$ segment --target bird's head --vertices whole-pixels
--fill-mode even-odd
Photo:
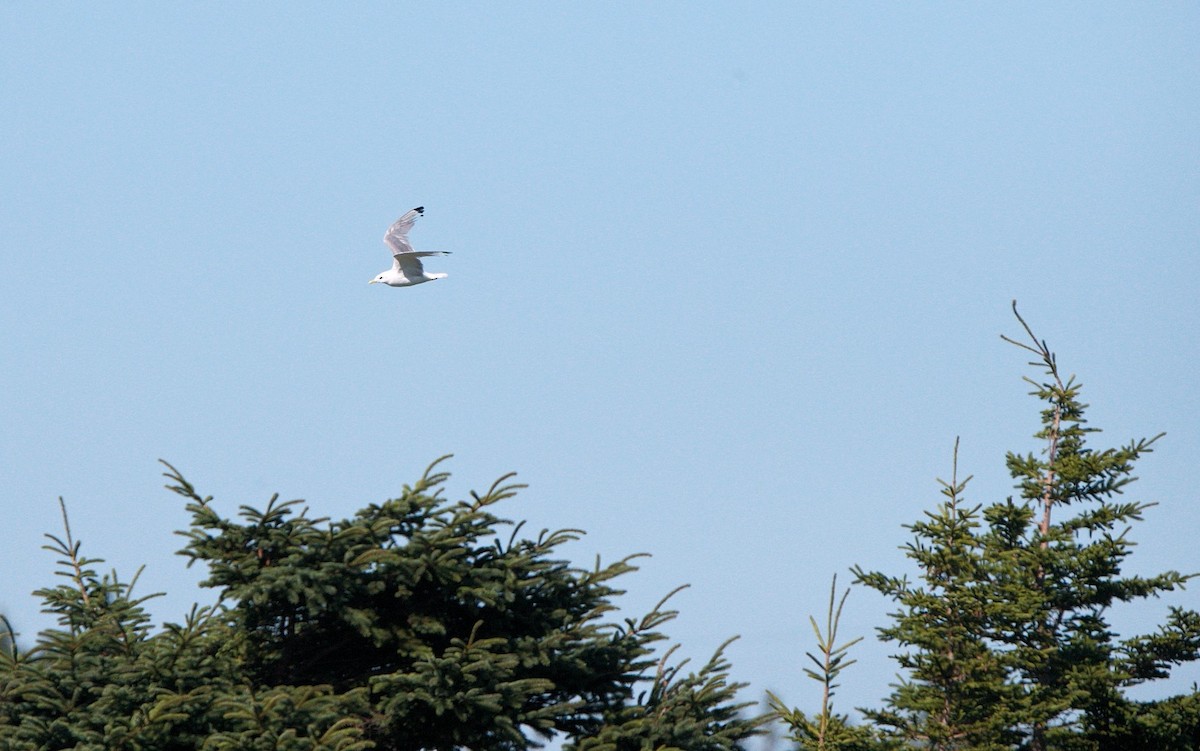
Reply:
[[[384,276],[381,274],[369,281],[369,284],[380,283],[384,283]]]

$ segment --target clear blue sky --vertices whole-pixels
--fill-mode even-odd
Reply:
[[[1027,396],[1025,355],[997,337],[1018,332],[1011,299],[1084,384],[1093,422],[1110,444],[1167,430],[1129,496],[1162,502],[1132,534],[1140,543],[1129,570],[1200,569],[1195,468],[1200,449],[1196,372],[1200,351],[1200,7],[1194,4],[777,4],[284,4],[0,4],[0,510],[5,521],[0,606],[28,636],[48,623],[29,591],[56,582],[41,534],[60,531],[58,495],[67,499],[76,537],[126,576],[145,563],[140,591],[169,591],[154,607],[156,618],[178,620],[200,594],[171,533],[189,522],[178,498],[161,489],[159,456],[173,462],[226,512],[280,495],[308,499],[316,514],[339,517],[395,494],[437,456],[453,452],[451,494],[459,497],[514,469],[531,487],[505,509],[532,529],[578,527],[589,533],[568,551],[580,565],[642,551],[654,554],[627,582],[626,613],[635,616],[676,585],[690,582],[669,632],[698,661],[733,633],[734,676],[811,710],[818,696],[799,670],[832,576],[855,564],[903,573],[904,525],[937,502],[957,435],[973,501],[990,502],[1010,494],[1003,452],[1036,450],[1037,404]],[[842,632],[869,637],[845,677],[840,706],[878,704],[896,670],[871,634],[889,608],[872,591],[853,592]],[[366,285],[390,260],[380,238],[390,222],[416,204],[428,209],[411,236],[418,247],[454,251],[429,266],[449,279],[404,290]],[[1171,603],[1200,609],[1200,587],[1114,617],[1123,629],[1149,628]]]

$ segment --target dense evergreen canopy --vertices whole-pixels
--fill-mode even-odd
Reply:
[[[662,625],[676,614],[660,607],[643,618],[612,623],[616,578],[635,569],[631,559],[583,570],[555,558],[556,548],[579,535],[574,531],[544,532],[531,539],[492,511],[519,488],[503,478],[486,493],[461,502],[446,502],[439,491],[447,476],[435,467],[397,497],[336,522],[310,517],[299,501],[271,500],[263,510],[242,506],[239,522],[222,516],[172,467],[170,488],[184,497],[193,517],[183,554],[209,567],[205,584],[221,593],[218,606],[194,609],[184,622],[154,631],[131,583],[95,573],[99,560],[85,557],[70,534],[51,538],[64,582],[38,592],[59,623],[27,650],[10,645],[0,664],[0,747],[7,749],[330,749],[526,749],[558,732],[579,751],[661,748],[729,750],[754,733],[757,720],[741,718],[721,652],[694,674],[685,674],[652,655]]]

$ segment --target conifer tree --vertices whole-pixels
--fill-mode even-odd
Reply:
[[[833,700],[838,678],[843,670],[857,661],[847,658],[849,649],[863,639],[859,636],[839,645],[837,636],[842,612],[849,590],[845,591],[840,600],[836,599],[837,578],[835,574],[832,581],[824,630],[811,615],[810,624],[817,642],[819,654],[805,653],[814,668],[804,668],[805,675],[821,685],[821,711],[811,717],[800,709],[788,707],[775,693],[767,692],[768,703],[772,711],[788,728],[790,737],[799,751],[881,751],[899,746],[886,743],[876,735],[870,727],[852,725],[848,716],[834,711]]]
[[[996,709],[1008,700],[1003,666],[986,641],[987,594],[983,573],[980,539],[975,535],[980,524],[980,506],[965,504],[963,496],[970,477],[958,480],[956,441],[953,472],[949,482],[938,480],[945,500],[932,512],[925,512],[925,519],[908,526],[915,538],[903,548],[920,570],[919,583],[854,567],[856,581],[880,592],[902,605],[893,625],[879,629],[880,638],[902,645],[907,651],[894,656],[907,675],[896,688],[884,710],[866,711],[867,717],[895,738],[936,750],[967,749],[990,751],[1010,748],[1014,738]]]
[[[583,570],[555,557],[557,547],[581,534],[577,531],[544,532],[531,539],[492,510],[519,489],[504,477],[487,492],[453,504],[440,497],[446,475],[433,465],[417,483],[383,504],[372,504],[345,521],[311,518],[298,501],[241,508],[241,522],[224,517],[168,464],[170,488],[185,498],[192,520],[183,554],[209,568],[204,585],[218,589],[221,601],[214,607],[194,608],[185,622],[154,630],[133,585],[95,572],[98,560],[84,557],[64,518],[65,538],[50,537],[65,583],[37,592],[59,622],[27,650],[10,649],[0,656],[0,749],[67,748],[85,751],[294,749],[298,751],[429,750],[519,751],[560,733],[586,751],[650,747],[733,751],[755,732],[759,720],[742,718],[721,652],[698,673],[681,679],[677,669],[664,672],[652,653],[674,611],[658,609],[639,621],[611,624],[617,577],[635,570],[632,558]],[[634,698],[642,684],[650,685],[650,697]]]
[[[1120,568],[1133,547],[1127,531],[1151,504],[1121,500],[1137,460],[1151,451],[1157,436],[1113,448],[1093,449],[1086,439],[1099,431],[1087,425],[1078,382],[1062,378],[1053,354],[1017,313],[1028,340],[1005,339],[1033,354],[1046,378],[1033,382],[1033,395],[1042,402],[1041,455],[1009,453],[1006,463],[1021,495],[985,507],[959,505],[965,482],[944,483],[945,503],[912,528],[914,539],[905,549],[920,571],[920,584],[856,568],[857,580],[897,602],[894,625],[880,630],[880,636],[908,650],[897,656],[909,675],[873,717],[896,736],[935,749],[1121,749],[1165,725],[1146,718],[1175,719],[1175,736],[1158,735],[1161,748],[1172,748],[1197,726],[1186,697],[1143,706],[1127,701],[1123,688],[1167,675],[1172,665],[1200,658],[1200,615],[1175,608],[1156,634],[1117,640],[1106,618],[1112,604],[1141,600],[1183,587],[1191,576],[1169,571],[1151,577],[1122,576]]]
[[[1121,565],[1134,547],[1126,533],[1152,503],[1123,501],[1120,497],[1133,476],[1135,462],[1150,451],[1160,435],[1097,451],[1086,444],[1089,435],[1100,431],[1087,425],[1078,382],[1061,377],[1054,354],[1017,314],[1030,343],[1005,339],[1033,354],[1047,378],[1034,382],[1034,395],[1046,405],[1042,413],[1042,430],[1035,435],[1045,444],[1043,455],[1009,453],[1006,463],[1020,490],[1021,502],[1011,500],[988,508],[987,571],[993,595],[990,637],[1004,647],[1005,661],[1021,691],[1011,719],[1027,735],[1030,751],[1067,746],[1078,735],[1099,742],[1109,731],[1125,701],[1120,689],[1168,674],[1170,665],[1200,658],[1200,632],[1193,628],[1197,613],[1175,609],[1158,634],[1115,641],[1105,616],[1109,607],[1118,602],[1134,602],[1182,587],[1192,576],[1169,571],[1151,577],[1121,576]]]

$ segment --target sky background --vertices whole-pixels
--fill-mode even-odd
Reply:
[[[652,552],[626,584],[623,615],[638,616],[678,584],[689,583],[667,632],[699,663],[732,634],[733,677],[813,711],[819,688],[800,673],[813,641],[806,617],[823,612],[833,573],[847,584],[851,565],[904,574],[903,527],[939,501],[937,477],[949,478],[955,437],[970,501],[1000,501],[1012,492],[1004,452],[1037,451],[1038,403],[1028,396],[1026,355],[998,337],[1020,333],[1010,300],[1083,383],[1098,448],[1167,431],[1128,497],[1160,503],[1131,534],[1140,543],[1126,571],[1200,570],[1195,466],[1200,444],[1196,367],[1200,354],[1200,7],[1195,4],[670,4],[264,4],[0,4],[0,510],[5,521],[0,606],[27,639],[50,624],[29,592],[57,582],[42,533],[62,531],[57,497],[66,499],[75,536],[127,578],[144,563],[139,592],[168,591],[152,605],[156,619],[179,621],[201,593],[172,532],[189,524],[181,499],[164,490],[158,458],[168,459],[227,515],[279,493],[336,519],[395,495],[437,457],[451,452],[449,496],[462,497],[514,469],[529,488],[499,511],[530,529],[577,527],[589,533],[564,551],[579,565]],[[836,699],[839,707],[879,705],[895,675],[889,647],[872,639],[890,608],[874,591],[854,589],[841,633],[866,637]],[[410,236],[418,248],[454,251],[426,265],[449,279],[403,290],[366,284],[391,263],[381,238],[389,223],[416,204],[427,211]],[[1171,604],[1200,609],[1200,587],[1112,615],[1127,634],[1152,629]],[[1194,667],[1172,684],[1177,691],[1200,678]]]

